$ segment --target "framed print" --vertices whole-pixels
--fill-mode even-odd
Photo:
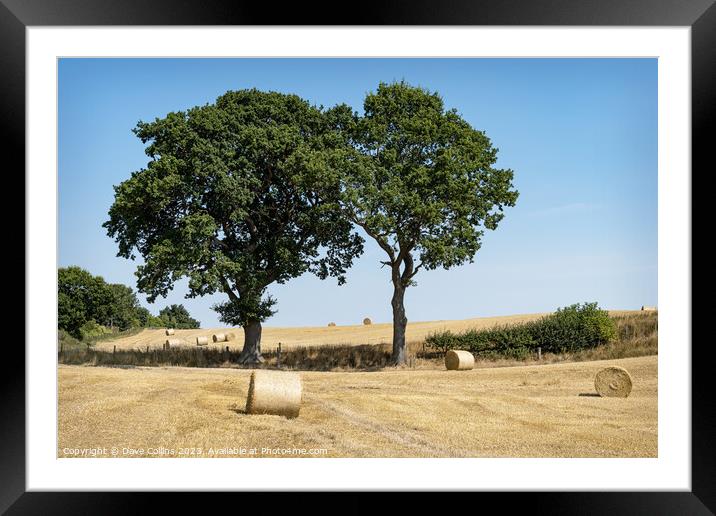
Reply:
[[[392,3],[379,9],[362,9],[348,23],[330,14],[199,2],[103,3],[1,0],[4,120],[7,148],[26,172],[26,347],[7,347],[14,365],[4,377],[1,507],[9,512],[112,512],[112,504],[134,491],[476,491],[518,491],[560,512],[709,514],[714,510],[713,419],[706,348],[691,337],[703,304],[692,303],[692,205],[692,185],[705,165],[713,114],[716,12],[713,2],[460,2],[446,6]]]

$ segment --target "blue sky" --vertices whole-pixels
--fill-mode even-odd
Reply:
[[[474,128],[485,131],[499,150],[498,166],[515,170],[514,182],[521,195],[515,208],[509,208],[497,231],[487,232],[474,263],[448,270],[421,271],[406,295],[407,316],[412,321],[450,319],[547,311],[576,302],[595,301],[609,309],[632,309],[657,303],[657,59],[60,59],[59,64],[59,266],[78,265],[110,281],[136,287],[134,273],[137,263],[116,257],[117,247],[101,226],[113,201],[113,187],[147,164],[143,143],[130,132],[137,122],[162,117],[169,112],[211,102],[227,90],[254,88],[298,94],[316,105],[330,106],[344,101],[362,113],[362,98],[382,81],[402,80],[440,92],[447,108],[456,108]],[[365,253],[349,272],[346,286],[307,275],[269,289],[278,300],[278,313],[265,323],[272,326],[358,324],[366,315],[378,323],[391,321],[389,271],[380,268],[381,250],[368,239]],[[223,299],[221,295],[185,300],[186,283],[181,281],[167,299],[160,298],[151,306],[140,293],[140,302],[155,313],[169,303],[183,303],[205,327],[221,325],[210,306]]]

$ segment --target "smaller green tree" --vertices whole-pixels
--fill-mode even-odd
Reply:
[[[66,331],[76,338],[81,339],[82,335],[80,328],[89,320],[100,321],[106,321],[111,310],[112,294],[102,277],[96,276],[77,266],[58,268],[58,327]]]
[[[163,322],[165,326],[180,329],[195,329],[200,327],[200,322],[197,320],[191,317],[187,309],[181,304],[172,304],[159,311],[159,317]]]
[[[134,317],[139,327],[148,327],[151,319],[153,317],[150,311],[143,307],[139,306],[135,308]]]
[[[132,288],[121,284],[109,284],[108,287],[111,293],[111,304],[108,308],[105,318],[104,325],[124,331],[138,324],[137,317],[137,308],[140,306],[138,300]]]
[[[451,268],[471,261],[480,248],[484,229],[495,230],[503,217],[503,208],[515,204],[519,193],[512,186],[513,170],[496,168],[497,152],[484,132],[475,129],[453,109],[447,111],[439,94],[401,82],[390,84],[381,83],[376,92],[368,93],[364,102],[364,115],[360,116],[345,105],[335,107],[327,113],[336,131],[344,136],[346,146],[338,148],[330,157],[333,167],[342,171],[341,203],[346,217],[365,231],[386,254],[387,259],[381,263],[389,268],[394,291],[391,302],[393,314],[393,360],[397,365],[405,362],[405,335],[407,320],[404,304],[405,292],[421,269]]]

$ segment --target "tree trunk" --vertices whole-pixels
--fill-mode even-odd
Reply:
[[[396,365],[401,365],[406,363],[406,347],[405,336],[408,319],[405,314],[404,302],[405,288],[401,285],[394,285],[394,294],[391,302],[393,314],[393,343],[392,362]]]
[[[257,320],[253,320],[243,326],[245,338],[244,339],[244,346],[238,358],[238,363],[243,364],[258,364],[264,361],[262,356],[260,347],[262,328],[261,322]]]

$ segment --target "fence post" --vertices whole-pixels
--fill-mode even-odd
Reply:
[[[147,351],[145,352],[149,353],[149,346],[147,346]]]
[[[537,348],[538,356],[538,360],[541,360],[542,356],[541,349],[541,347],[539,347]]]
[[[113,355],[116,354],[116,345],[114,345],[113,348]]]
[[[278,345],[277,360],[277,368],[280,368],[281,364],[281,344],[279,341]]]

